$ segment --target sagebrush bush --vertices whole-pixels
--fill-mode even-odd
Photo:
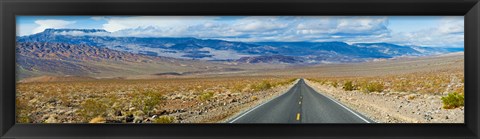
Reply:
[[[272,88],[272,86],[270,82],[265,80],[263,81],[261,81],[263,82],[259,84],[258,87],[260,90],[266,90]]]
[[[281,86],[286,85],[293,82],[297,80],[296,78],[291,78],[293,79],[287,79],[289,80],[274,83],[273,84],[272,86]]]
[[[173,123],[175,119],[175,117],[171,116],[161,116],[159,117],[155,119],[154,119],[153,123]]]
[[[384,85],[381,83],[376,82],[372,82],[367,84],[364,86],[364,91],[365,93],[376,92],[382,92],[384,89]]]
[[[289,79],[289,80],[284,83],[287,84],[288,84],[293,82],[297,80],[297,78],[293,78]]]
[[[464,95],[456,92],[452,92],[454,93],[449,93],[448,95],[441,98],[441,99],[443,103],[443,108],[448,109],[456,108],[462,106],[464,106]]]
[[[22,123],[29,123],[33,121],[31,117],[27,115],[29,114],[28,113],[32,111],[32,108],[28,105],[28,101],[23,99],[16,98],[16,118],[17,122]]]
[[[211,99],[214,95],[214,93],[212,92],[205,92],[201,94],[199,99],[202,101],[206,101]]]
[[[233,92],[242,92],[245,88],[246,87],[242,84],[235,84],[235,86],[234,84],[230,90]]]
[[[267,90],[273,87],[272,86],[272,85],[269,81],[265,80],[260,83],[256,85],[252,85],[251,88],[253,91],[262,91]]]
[[[354,86],[352,81],[348,81],[344,83],[343,88],[345,91],[351,91],[355,90],[355,86]]]
[[[335,81],[333,81],[333,83],[332,81],[330,85],[334,87],[335,88],[339,87],[338,86],[338,83]]]
[[[145,114],[150,115],[151,111],[160,103],[162,98],[162,94],[154,91],[146,91],[138,95],[134,98],[132,102],[135,107],[140,110],[144,112]]]
[[[77,115],[81,116],[83,118],[84,122],[88,122],[92,119],[99,116],[103,116],[105,115],[107,111],[107,107],[104,103],[99,100],[89,99],[88,99],[81,104],[81,108]]]

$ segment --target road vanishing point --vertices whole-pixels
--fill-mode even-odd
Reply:
[[[279,96],[246,111],[226,122],[229,123],[374,123],[374,121],[367,118],[361,114],[349,108],[337,101],[320,93],[317,92],[305,83],[304,79],[300,79],[297,84],[296,84],[285,93]]]

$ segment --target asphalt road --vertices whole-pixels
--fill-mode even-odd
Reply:
[[[261,104],[243,113],[227,122],[230,123],[373,123],[375,122],[345,106],[339,102],[332,99],[319,93],[318,93],[305,83],[302,78],[298,83],[293,86],[289,91],[267,102]]]

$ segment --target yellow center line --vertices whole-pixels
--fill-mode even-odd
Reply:
[[[300,120],[300,113],[297,113],[296,121],[297,119],[297,121]]]

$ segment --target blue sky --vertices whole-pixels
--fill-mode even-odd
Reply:
[[[148,37],[189,37],[219,39],[233,41],[247,41],[251,42],[268,41],[341,41],[349,43],[387,42],[405,45],[412,45],[438,47],[463,47],[464,39],[464,20],[463,16],[17,16],[17,35],[22,36],[29,35],[41,32],[47,28],[103,29],[111,33],[89,34],[74,32],[66,32],[65,35],[94,35],[117,36]]]

